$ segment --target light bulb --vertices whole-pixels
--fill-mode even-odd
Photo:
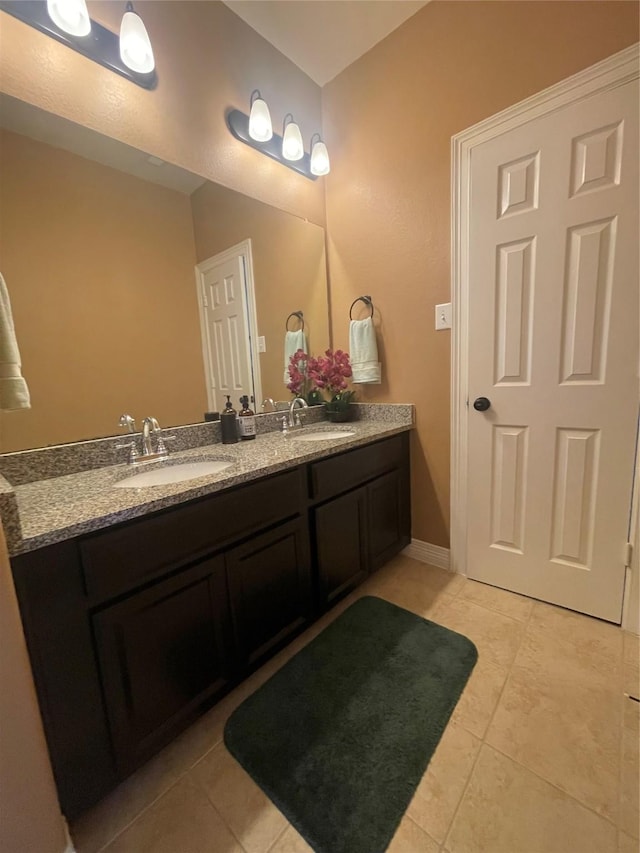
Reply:
[[[149,73],[154,70],[155,64],[153,52],[148,34],[144,24],[139,15],[133,11],[132,3],[127,3],[126,10],[121,23],[120,34],[120,56],[124,64],[133,71],[139,73]]]
[[[282,154],[285,160],[296,161],[302,159],[304,152],[303,142],[300,130],[297,124],[292,119],[285,127],[282,146]]]
[[[50,18],[61,30],[73,36],[80,37],[87,36],[91,30],[91,24],[85,0],[47,0],[47,10]]]
[[[310,170],[313,175],[320,176],[324,176],[330,172],[330,162],[328,152],[325,143],[319,140],[313,144],[311,153],[310,164]]]
[[[258,93],[258,97],[252,102],[249,120],[249,134],[255,141],[266,142],[272,138],[273,132],[271,118],[268,106]]]

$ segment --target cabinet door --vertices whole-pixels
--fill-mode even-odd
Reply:
[[[367,497],[369,526],[370,568],[372,572],[381,566],[410,542],[410,521],[408,505],[408,493],[404,471],[400,469],[391,472],[375,480],[367,486]]]
[[[108,716],[119,770],[124,774],[145,760],[167,742],[197,714],[201,706],[223,691],[230,678],[229,665],[230,658],[227,595],[223,557],[206,560],[165,581],[156,584],[94,615],[93,620]]]
[[[354,588],[364,580],[368,573],[367,524],[366,507],[367,495],[366,488],[354,490],[315,509],[315,539],[318,564],[321,605],[326,605]]]
[[[226,558],[234,634],[243,667],[248,667],[296,632],[310,619],[312,599],[309,550],[306,528],[302,520],[298,519],[254,538],[250,541],[229,551]]]

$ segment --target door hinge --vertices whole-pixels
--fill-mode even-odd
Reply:
[[[630,567],[631,565],[633,553],[633,545],[631,542],[627,542],[625,546],[624,563],[625,567]]]

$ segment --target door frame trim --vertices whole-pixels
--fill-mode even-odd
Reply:
[[[468,407],[468,357],[469,237],[470,170],[472,150],[477,146],[527,123],[594,94],[607,91],[638,78],[639,74],[640,44],[636,44],[488,118],[452,137],[451,291],[452,301],[451,442],[451,534],[450,539],[451,569],[466,575],[467,539],[467,456],[468,436],[466,411]]]
[[[243,262],[244,276],[248,316],[249,334],[248,349],[254,386],[255,405],[259,405],[258,401],[262,399],[260,362],[258,350],[258,337],[257,314],[253,268],[252,249],[251,238],[247,238],[239,243],[196,264],[195,271],[197,298],[200,324],[201,344],[204,366],[208,409],[211,410],[214,404],[211,395],[211,377],[209,373],[208,353],[206,341],[208,333],[201,293],[202,275],[209,268],[231,260],[240,256]]]

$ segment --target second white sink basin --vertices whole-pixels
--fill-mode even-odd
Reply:
[[[173,484],[208,475],[219,473],[234,464],[231,460],[207,460],[203,461],[186,462],[152,469],[135,474],[115,483],[114,488],[140,488],[153,486]]]
[[[321,430],[306,432],[302,431],[298,433],[293,433],[292,437],[296,440],[301,441],[315,442],[327,440],[344,438],[355,435],[355,431],[346,429],[344,430]]]

